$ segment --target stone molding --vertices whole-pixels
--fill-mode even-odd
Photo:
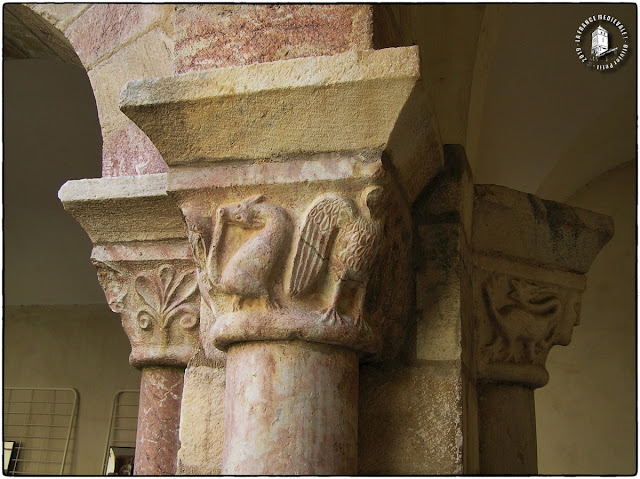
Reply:
[[[64,206],[84,228],[94,244],[91,259],[97,270],[99,280],[111,309],[121,315],[123,327],[129,338],[132,349],[129,362],[136,367],[167,366],[183,368],[198,349],[199,335],[200,298],[193,261],[180,212],[166,194],[166,173],[146,177],[89,179],[66,182],[60,190],[59,196]]]
[[[330,154],[345,152],[384,155],[392,165],[406,199],[411,203],[442,164],[442,151],[433,119],[429,116],[426,96],[420,81],[418,47],[406,47],[380,50],[351,51],[331,56],[312,57],[217,69],[168,77],[130,81],[121,92],[120,109],[147,134],[171,169],[207,164],[256,165],[275,169],[277,164],[321,153]],[[247,135],[248,129],[256,134]],[[171,119],[170,125],[163,118]]]

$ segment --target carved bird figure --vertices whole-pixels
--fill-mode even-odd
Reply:
[[[314,201],[308,210],[298,243],[293,265],[289,289],[290,293],[294,297],[306,291],[316,280],[324,264],[328,261],[330,268],[337,275],[337,282],[330,306],[322,311],[324,320],[332,323],[345,321],[338,310],[338,305],[345,282],[350,281],[360,283],[361,290],[358,314],[354,321],[356,325],[360,325],[365,290],[375,260],[378,254],[382,235],[384,211],[383,205],[386,196],[382,187],[374,186],[365,189],[361,194],[362,212],[361,214],[352,202],[336,194],[323,194]]]
[[[268,309],[275,309],[280,307],[272,292],[273,274],[284,249],[289,233],[290,222],[284,208],[267,201],[262,194],[246,199],[237,204],[220,207],[217,211],[212,241],[206,264],[207,272],[214,286],[226,293],[234,296],[232,306],[234,312],[240,309],[245,298],[252,297],[263,297]],[[227,225],[234,225],[246,229],[258,229],[258,233],[246,242],[232,255],[220,275],[218,247]]]

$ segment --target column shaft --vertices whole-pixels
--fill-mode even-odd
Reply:
[[[358,359],[356,353],[343,347],[299,341],[261,341],[236,344],[229,349],[227,360],[227,372],[223,474],[258,475],[352,475],[357,473],[357,421]]]
[[[501,475],[505,474],[526,475],[537,474],[537,452],[534,390],[526,386],[515,384],[483,383],[478,386],[480,469],[480,474],[494,474]]]
[[[183,388],[184,369],[170,368],[150,367],[142,370],[134,471],[135,475],[176,475],[177,453],[180,447],[179,434],[180,408]]]

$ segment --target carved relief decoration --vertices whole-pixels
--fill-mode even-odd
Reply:
[[[481,376],[483,365],[493,367],[492,371],[500,371],[491,365],[513,366],[524,365],[540,369],[529,369],[529,376],[536,377],[530,381],[537,387],[547,382],[548,376],[544,367],[548,353],[553,345],[568,345],[571,340],[573,327],[579,323],[580,291],[558,285],[517,277],[512,275],[481,270],[476,272],[476,277],[479,281],[478,294],[476,308],[479,313],[478,338]]]
[[[307,212],[297,245],[289,288],[292,297],[302,294],[313,286],[325,264],[329,264],[329,270],[335,274],[337,280],[329,306],[322,310],[322,320],[332,323],[337,321],[366,327],[361,318],[363,310],[366,287],[371,275],[372,268],[379,252],[385,215],[383,206],[385,198],[384,189],[373,185],[362,192],[363,214],[358,213],[357,208],[346,198],[333,194],[324,194],[315,199]],[[358,296],[358,304],[355,318],[348,318],[339,312],[339,303],[346,282],[355,282],[360,290]]]
[[[153,267],[134,261],[93,261],[98,273],[98,277],[110,307],[115,312],[121,314],[123,327],[129,339],[132,349],[129,362],[136,367],[152,365],[184,366],[197,350],[199,340],[198,327],[200,320],[200,297],[194,268],[185,267],[188,261],[183,259],[175,262],[154,262]]]
[[[177,273],[172,265],[164,264],[152,272],[142,272],[135,277],[134,284],[136,292],[140,299],[141,306],[138,310],[136,316],[138,324],[143,330],[149,330],[155,324],[164,329],[168,328],[174,319],[178,318],[180,325],[187,330],[193,328],[198,324],[199,304],[195,302],[197,289],[195,270],[185,270]]]
[[[399,198],[390,198],[388,186],[361,184],[356,188],[339,188],[334,192],[315,194],[310,201],[296,191],[286,194],[277,191],[274,196],[283,199],[280,205],[264,194],[248,196],[236,202],[216,206],[213,198],[210,209],[202,208],[201,200],[181,205],[187,226],[188,236],[197,267],[197,281],[206,307],[202,314],[200,332],[206,355],[213,358],[216,348],[225,351],[230,343],[249,340],[300,339],[347,346],[370,353],[379,352],[385,327],[393,329],[393,341],[397,340],[402,326],[390,324],[406,311],[406,300],[397,300],[408,296],[408,246],[410,242],[410,220],[408,207],[400,207]],[[387,211],[394,211],[390,225],[386,227]],[[396,278],[399,285],[387,285],[389,277]],[[380,255],[381,248],[389,248],[390,255]],[[215,192],[220,199],[229,196]]]
[[[284,208],[266,200],[265,195],[256,195],[234,204],[219,206],[214,219],[185,214],[189,231],[189,238],[198,268],[198,280],[206,303],[216,316],[217,310],[211,294],[215,291],[232,296],[232,311],[238,311],[243,308],[245,300],[249,298],[260,298],[267,310],[279,309],[282,305],[273,288],[277,274],[281,272],[281,262],[286,245],[290,238],[290,220]],[[256,233],[240,240],[236,237],[230,240],[228,237],[230,228],[255,231]],[[207,220],[213,221],[212,230],[208,241]]]
[[[562,316],[564,307],[559,297],[557,287],[540,285],[523,279],[511,278],[508,283],[509,291],[496,290],[495,282],[490,280],[483,284],[483,298],[487,309],[487,313],[496,334],[491,343],[484,346],[490,361],[502,361],[511,362],[534,361],[537,356],[551,347],[555,332]],[[507,302],[498,307],[497,304],[504,303],[499,296],[507,297]]]
[[[94,261],[94,265],[97,270],[98,279],[111,310],[116,313],[120,313],[124,311],[125,307],[125,300],[128,294],[128,287],[127,274],[124,272],[104,263]]]

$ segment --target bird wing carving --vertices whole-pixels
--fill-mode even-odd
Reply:
[[[324,262],[329,256],[334,238],[338,229],[346,223],[353,221],[355,213],[353,205],[346,199],[334,194],[325,194],[318,197],[312,204],[306,216],[304,225],[300,235],[294,260],[289,290],[292,296],[296,296],[307,289],[311,285],[318,275]]]

